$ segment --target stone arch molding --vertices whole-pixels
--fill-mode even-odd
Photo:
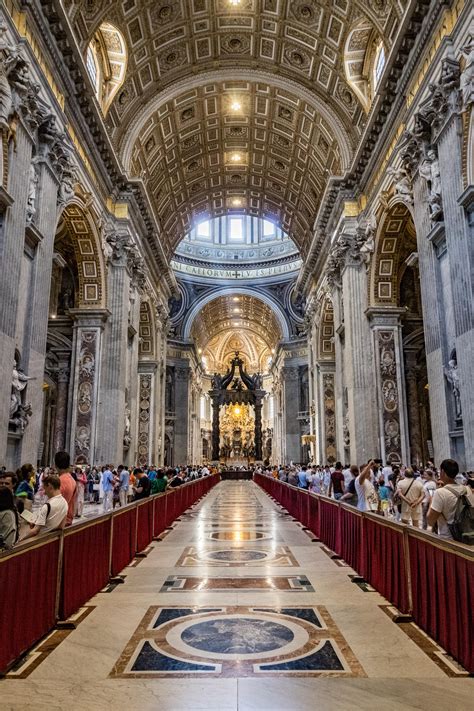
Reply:
[[[156,337],[153,317],[152,306],[148,300],[143,300],[140,305],[139,334],[139,356],[140,360],[156,359]]]
[[[335,336],[334,315],[333,303],[329,294],[325,294],[322,303],[319,314],[319,328],[318,351],[318,359],[326,361],[335,361],[335,347],[334,340]]]
[[[222,296],[251,296],[263,302],[272,309],[276,317],[281,328],[283,341],[290,339],[290,331],[286,316],[281,306],[270,297],[257,289],[252,288],[234,287],[226,287],[228,288],[216,289],[206,293],[202,298],[197,300],[194,305],[186,315],[183,325],[183,338],[187,340],[191,338],[191,331],[193,323],[196,317],[201,310],[207,304]]]
[[[79,285],[78,308],[106,308],[106,301],[107,297],[104,261],[97,228],[89,210],[78,198],[73,198],[62,210],[60,219],[70,233],[78,268]]]
[[[398,271],[400,256],[401,239],[407,230],[412,237],[416,238],[412,212],[407,204],[394,197],[386,206],[380,217],[375,242],[375,248],[371,265],[369,285],[369,302],[371,306],[379,305],[394,306],[398,305]]]

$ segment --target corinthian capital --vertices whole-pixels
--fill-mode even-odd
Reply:
[[[127,265],[127,260],[131,250],[131,243],[127,234],[118,234],[115,232],[109,232],[106,236],[106,242],[109,248],[107,252],[110,262],[117,265]]]

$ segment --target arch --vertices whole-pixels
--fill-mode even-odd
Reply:
[[[375,72],[376,61],[382,51],[385,58],[385,46],[374,25],[368,19],[362,19],[350,31],[347,37],[344,50],[344,68],[347,80],[349,84],[360,101],[365,111],[368,112],[374,97],[378,81]]]
[[[71,235],[74,252],[78,268],[78,275],[79,285],[77,303],[78,308],[106,308],[106,290],[105,267],[103,260],[103,256],[95,224],[89,211],[85,209],[78,199],[73,199],[63,210],[60,218],[59,229],[63,226]]]
[[[222,296],[252,296],[264,303],[272,309],[280,325],[283,340],[288,340],[290,336],[290,331],[286,316],[283,309],[280,304],[266,294],[256,288],[248,287],[224,287],[220,289],[214,289],[208,292],[195,302],[193,306],[186,315],[183,324],[183,338],[188,341],[191,336],[191,331],[194,320],[202,308],[207,304]]]
[[[127,49],[123,35],[115,26],[107,22],[103,22],[95,33],[87,47],[85,60],[89,76],[94,86],[96,97],[105,116],[115,96],[125,80],[127,64]]]
[[[375,244],[375,249],[371,265],[369,285],[369,298],[371,306],[379,305],[398,306],[398,283],[400,272],[400,262],[409,256],[410,252],[416,251],[416,233],[411,213],[406,204],[399,201],[393,201],[382,215],[379,224]]]
[[[139,358],[142,360],[156,358],[156,343],[154,321],[153,323],[151,304],[146,300],[142,300],[140,306],[139,329]]]

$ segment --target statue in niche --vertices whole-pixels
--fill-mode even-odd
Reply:
[[[28,403],[21,403],[18,407],[15,413],[14,417],[10,418],[10,424],[16,426],[17,432],[24,433],[29,421],[29,419],[33,413],[31,403],[27,402]]]
[[[439,220],[442,216],[441,176],[440,175],[439,162],[436,153],[434,149],[429,149],[424,160],[422,162],[419,169],[420,176],[426,181],[429,194],[428,197],[428,202],[430,210],[430,216],[433,221]]]
[[[15,416],[22,404],[22,393],[25,389],[27,387],[28,381],[34,379],[26,375],[19,367],[16,361],[14,360],[12,376],[12,384],[10,408],[9,414],[11,419]]]
[[[466,58],[464,69],[461,75],[460,86],[464,109],[467,108],[470,104],[474,102],[474,38],[466,46],[462,48],[462,52]]]
[[[362,256],[362,259],[368,266],[370,262],[371,256],[374,252],[375,248],[375,238],[377,226],[376,218],[374,214],[371,214],[368,219],[365,229],[365,239],[364,244],[360,247],[360,252]]]
[[[4,59],[0,63],[0,129],[8,131],[9,125],[10,115],[12,111],[12,94],[6,71]]]
[[[347,412],[344,418],[343,427],[343,434],[344,446],[349,448],[350,444],[350,438],[349,417],[349,413]]]
[[[22,393],[27,386],[29,380],[35,379],[27,376],[18,366],[16,359],[13,364],[11,397],[9,411],[9,424],[15,428],[19,432],[23,434],[28,424],[29,419],[32,414],[32,407],[30,402],[24,402]]]
[[[453,350],[448,364],[444,369],[445,376],[451,386],[453,396],[455,405],[455,417],[456,421],[460,421],[462,418],[462,411],[460,391],[460,381],[458,373],[456,350]]]
[[[128,406],[125,409],[125,423],[123,440],[123,444],[125,449],[129,449],[131,442],[131,412]]]
[[[73,293],[72,289],[70,285],[67,285],[60,295],[61,305],[62,312],[64,313],[68,310],[73,307]]]
[[[39,181],[34,162],[32,161],[29,169],[27,205],[26,210],[26,218],[27,224],[31,224],[32,221],[36,212],[36,203],[37,189]]]

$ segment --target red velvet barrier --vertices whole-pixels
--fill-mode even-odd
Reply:
[[[298,512],[297,499],[298,501],[298,490],[294,487],[289,487],[289,513],[295,518],[297,518]]]
[[[176,517],[179,517],[183,511],[184,488],[183,484],[175,489],[174,495],[176,498]]]
[[[333,551],[339,554],[340,547],[339,508],[338,504],[331,499],[319,498],[319,538],[325,545]]]
[[[62,576],[62,592],[60,610],[60,619],[66,619],[105,586],[109,578],[109,559],[111,528],[111,518],[109,518],[91,524],[70,528],[65,532],[64,537]]]
[[[23,552],[19,551],[0,559],[0,595],[2,611],[0,617],[0,672],[5,672],[14,661],[45,635],[49,632],[55,623],[55,612],[59,547],[59,534],[58,536]]]
[[[408,585],[405,559],[402,527],[390,526],[381,516],[376,519],[365,516],[364,521],[364,529],[366,564],[366,570],[361,572],[371,585],[398,608],[402,612],[406,614],[409,610]]]
[[[316,496],[309,494],[308,497],[308,527],[317,538],[319,538],[319,500]]]
[[[307,490],[299,489],[297,491],[297,509],[296,518],[304,525],[306,525],[307,516],[306,513],[306,508],[308,495],[306,491]]]
[[[473,641],[474,619],[472,596],[474,588],[474,554],[467,551],[465,556],[453,552],[439,543],[424,541],[409,533],[409,546],[413,607],[413,617],[416,623],[443,647],[446,651],[460,662],[470,673],[474,673],[474,645]]]
[[[114,576],[121,572],[132,560],[136,551],[136,540],[135,542],[137,509],[134,505],[118,511],[113,514],[113,535],[111,565],[111,575]]]
[[[149,499],[144,502],[139,504],[137,507],[137,528],[136,551],[139,552],[143,551],[150,543],[153,537],[153,513],[154,503],[153,499]]]
[[[338,553],[377,590],[402,612],[412,612],[415,622],[470,672],[474,674],[474,646],[471,641],[474,627],[474,607],[472,603],[472,591],[474,587],[474,550],[451,543],[444,543],[438,539],[371,514],[361,513],[349,507],[316,495],[308,495],[308,527],[327,545]],[[293,487],[283,483],[273,496],[291,512]],[[267,491],[269,478],[261,475],[255,475],[255,482]],[[410,568],[410,582],[408,578],[408,564]],[[304,524],[304,511],[300,519]]]
[[[175,493],[175,489],[166,492],[167,501],[166,510],[166,527],[169,528],[178,515],[177,510],[177,499]]]
[[[158,536],[165,530],[166,526],[166,507],[168,499],[167,495],[161,495],[154,498],[154,505],[155,509],[154,514],[154,536]]]
[[[337,553],[356,571],[363,575],[365,570],[364,551],[362,532],[363,518],[360,512],[353,508],[345,507],[341,505],[339,514],[340,530],[340,548]]]

